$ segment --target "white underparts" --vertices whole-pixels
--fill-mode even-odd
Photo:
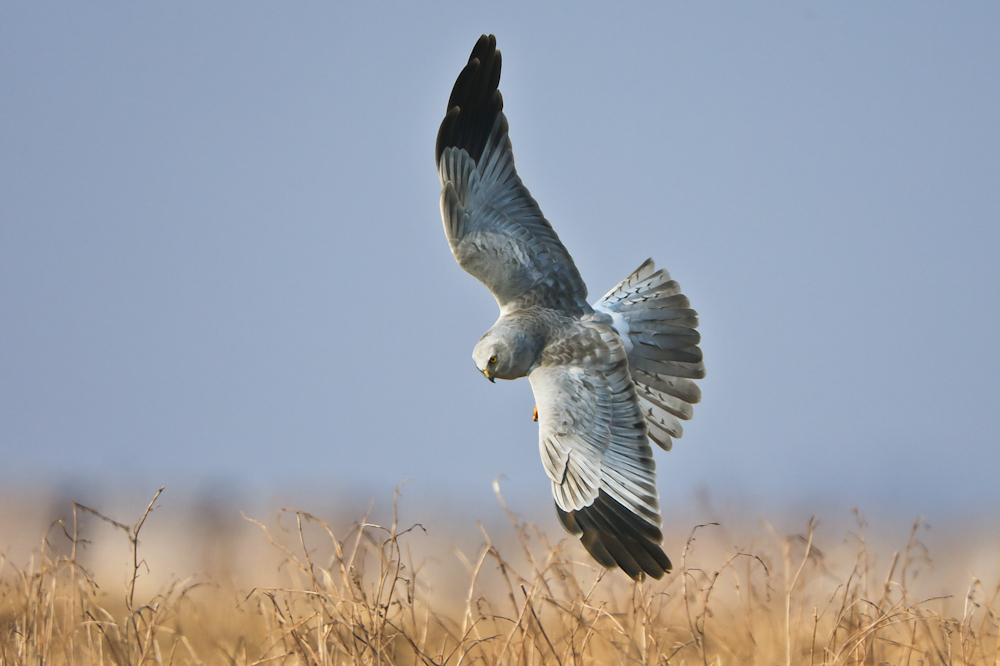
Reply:
[[[610,316],[612,320],[612,328],[616,331],[623,341],[626,353],[630,353],[633,348],[633,344],[629,336],[630,328],[626,319],[620,314],[598,304],[593,305],[594,310],[604,313]]]

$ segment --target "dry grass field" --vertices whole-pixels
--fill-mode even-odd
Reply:
[[[579,546],[560,532],[545,533],[508,512],[509,524],[497,539],[481,528],[478,551],[438,542],[419,525],[363,519],[338,526],[303,511],[285,510],[263,522],[245,517],[249,538],[236,541],[220,528],[175,528],[157,538],[157,497],[127,523],[74,503],[39,539],[31,556],[23,564],[0,559],[0,664],[71,664],[559,664],[764,664],[999,664],[996,579],[984,584],[969,567],[982,547],[996,549],[996,535],[951,544],[942,565],[927,552],[920,520],[895,550],[873,547],[862,517],[843,535],[821,536],[814,520],[789,536],[761,522],[739,536],[727,525],[689,525],[670,551],[676,570],[663,580],[635,584],[619,572],[598,571]],[[164,551],[194,549],[218,561],[209,571],[186,577],[157,573]]]

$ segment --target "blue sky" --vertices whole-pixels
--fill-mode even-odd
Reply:
[[[222,483],[266,492],[294,488],[379,494],[410,477],[409,493],[446,503],[492,502],[491,479],[503,473],[510,494],[546,498],[528,382],[488,384],[471,363],[471,348],[497,315],[493,298],[453,262],[441,229],[432,145],[452,84],[480,33],[495,32],[504,58],[502,89],[520,174],[563,240],[596,299],[650,255],[673,273],[700,313],[707,370],[703,402],[672,452],[657,454],[664,505],[689,502],[699,492],[788,503],[892,504],[916,515],[946,507],[996,511],[998,331],[1000,224],[1000,9],[994,3],[666,3],[603,5],[432,3],[6,3],[0,16],[0,483],[198,485]]]

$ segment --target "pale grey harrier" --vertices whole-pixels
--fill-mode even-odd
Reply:
[[[500,307],[500,318],[475,346],[473,360],[490,381],[528,376],[536,400],[542,462],[550,479],[560,521],[602,566],[619,567],[636,580],[645,573],[658,579],[672,567],[662,548],[661,520],[650,439],[667,451],[683,431],[677,419],[689,419],[701,393],[692,380],[704,377],[696,314],[676,283],[649,259],[593,306],[588,304],[586,288],[573,261],[516,173],[499,84],[502,59],[493,36],[482,35],[454,86],[436,142],[436,159],[442,185],[441,206],[445,232],[458,263],[492,292]]]

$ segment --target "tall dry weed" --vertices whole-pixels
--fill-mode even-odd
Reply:
[[[260,549],[279,555],[281,585],[242,588],[208,578],[172,579],[152,594],[137,593],[137,580],[147,572],[139,537],[156,505],[159,492],[134,524],[123,524],[77,503],[70,523],[58,521],[43,540],[34,560],[22,569],[0,563],[0,664],[428,664],[557,664],[561,666],[592,664],[839,664],[999,664],[997,593],[970,576],[968,587],[946,597],[918,598],[911,591],[911,581],[929,566],[916,521],[907,544],[880,569],[868,546],[865,522],[859,517],[850,537],[853,559],[836,561],[815,547],[817,523],[810,521],[804,534],[785,537],[769,527],[754,541],[738,549],[701,548],[701,538],[718,525],[695,525],[684,546],[677,571],[663,580],[635,584],[619,573],[597,570],[571,538],[552,543],[545,533],[508,512],[512,535],[501,548],[482,527],[482,544],[473,556],[455,552],[461,567],[434,567],[428,558],[416,561],[410,550],[414,539],[428,539],[420,525],[400,525],[397,513],[389,526],[373,525],[367,516],[341,535],[323,519],[300,510],[283,510],[273,525],[249,519],[261,531]],[[79,517],[93,515],[123,533],[131,550],[130,570],[122,587],[105,590],[78,557],[87,543],[80,534]],[[462,596],[438,594],[443,576],[463,576]],[[52,543],[57,537],[71,544],[60,556]],[[961,615],[947,612],[958,602]]]

